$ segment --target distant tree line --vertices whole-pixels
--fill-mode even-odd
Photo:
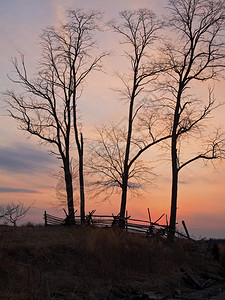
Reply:
[[[129,190],[134,191],[153,178],[154,174],[152,168],[144,161],[143,154],[158,146],[170,153],[172,173],[171,209],[169,227],[173,238],[177,216],[178,176],[184,167],[200,159],[206,161],[224,158],[224,132],[220,129],[211,130],[212,135],[208,134],[208,118],[219,105],[214,97],[214,90],[209,85],[207,99],[203,99],[195,92],[194,84],[210,83],[224,75],[225,57],[225,5],[223,0],[168,0],[168,15],[161,21],[150,9],[141,9],[134,11],[124,11],[119,14],[119,18],[104,25],[99,11],[67,10],[67,22],[44,29],[40,39],[41,54],[36,74],[32,79],[28,75],[23,53],[19,59],[11,59],[17,77],[10,80],[23,89],[21,94],[9,90],[4,93],[11,117],[19,121],[20,129],[40,138],[45,144],[50,145],[49,150],[61,160],[66,190],[68,214],[71,221],[75,221],[74,216],[73,168],[71,159],[76,156],[78,161],[79,191],[81,222],[85,221],[85,179],[84,166],[91,177],[96,194],[103,193],[108,197],[115,192],[120,192],[121,200],[119,215],[123,218],[125,214]],[[88,84],[89,75],[94,72],[101,71],[106,57],[110,57],[110,49],[102,52],[97,46],[94,34],[106,28],[118,35],[119,46],[130,66],[125,73],[118,75],[121,85],[118,90],[120,99],[127,105],[126,125],[106,124],[97,130],[98,138],[91,141],[87,151],[84,151],[84,139],[78,113],[79,102],[82,98],[82,92]],[[190,151],[183,157],[183,149],[194,142],[198,148],[192,156]],[[77,151],[77,156],[72,147],[74,141]],[[84,156],[87,152],[88,160]]]

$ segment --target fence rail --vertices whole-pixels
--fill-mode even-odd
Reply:
[[[120,228],[123,223],[123,228],[129,232],[140,233],[147,235],[145,236],[150,236],[158,233],[163,236],[167,236],[169,228],[168,224],[159,224],[158,221],[161,220],[164,214],[159,218],[158,218],[156,222],[152,222],[150,216],[149,212],[149,221],[147,220],[134,219],[129,217],[121,218],[120,216],[108,215],[94,215],[95,211],[94,210],[88,214],[85,219],[85,224],[89,225],[93,227],[101,227],[108,228],[116,226]],[[62,225],[72,225],[69,221],[68,216],[65,218],[58,217],[48,214],[45,210],[44,215],[45,226]],[[175,231],[175,235],[178,237],[191,239],[189,235],[185,228],[186,235],[180,232]],[[79,226],[81,224],[81,220],[80,216],[75,216],[75,225]],[[185,225],[184,221],[181,223]]]
[[[46,213],[46,210],[44,213],[45,226],[50,225],[63,225],[64,219],[59,217],[56,217]]]

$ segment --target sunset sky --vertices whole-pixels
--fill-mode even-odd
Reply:
[[[56,0],[1,0],[0,9],[0,91],[3,92],[14,87],[6,75],[13,77],[14,73],[10,59],[19,56],[18,51],[24,53],[29,75],[35,74],[35,64],[41,52],[37,43],[43,27],[57,24],[61,20],[65,20],[65,8],[72,8],[97,9],[104,12],[104,22],[117,17],[119,12],[128,9],[147,8],[153,10],[159,16],[166,13],[167,0],[68,0],[64,1]],[[60,162],[54,157],[49,155],[46,148],[38,143],[38,140],[18,130],[18,124],[7,116],[5,105],[1,100],[0,105],[0,203],[7,203],[18,200],[28,205],[34,202],[33,206],[25,220],[41,224],[44,210],[50,213],[63,216],[62,208],[56,211],[54,207],[58,204],[55,189],[57,182],[53,175],[59,171]],[[181,171],[180,176],[178,207],[178,222],[185,220],[191,235],[198,237],[210,237],[225,238],[225,162],[215,162],[214,166],[209,164],[205,166],[203,162],[198,162]],[[117,82],[113,82],[114,75],[123,65],[122,49],[119,45],[118,41],[112,33],[104,32],[99,37],[99,44],[105,50],[112,50],[111,57],[106,59],[104,73],[99,73],[92,77],[84,91],[79,104],[79,111],[83,125],[84,134],[87,140],[94,131],[96,126],[113,121],[118,123],[126,117],[126,106],[122,105],[113,89]],[[147,208],[151,210],[152,220],[157,219],[163,212],[169,215],[170,207],[170,199],[171,171],[170,162],[168,161],[156,167],[157,181],[145,191],[141,197],[128,199],[128,213],[133,217],[147,219]],[[110,202],[100,202],[101,199],[87,201],[87,212],[95,208],[98,213],[118,214],[120,205],[120,198],[117,194]],[[215,95],[219,102],[225,102],[225,80],[215,83]],[[214,126],[224,128],[225,107],[223,105],[215,115],[215,121],[209,120]],[[198,94],[204,94],[203,88],[199,87]],[[149,152],[147,159],[151,159],[153,154]]]

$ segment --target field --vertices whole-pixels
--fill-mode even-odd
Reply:
[[[71,299],[97,299],[101,300],[112,299],[173,299],[174,295],[180,295],[187,294],[201,288],[198,283],[203,286],[208,281],[209,286],[218,284],[223,286],[223,276],[225,276],[225,245],[212,245],[209,250],[205,259],[203,259],[208,243],[197,243],[185,240],[177,240],[172,245],[159,237],[146,238],[140,234],[133,234],[124,232],[118,229],[82,227],[78,228],[62,226],[36,227],[29,226],[17,227],[0,226],[0,299],[26,300]]]

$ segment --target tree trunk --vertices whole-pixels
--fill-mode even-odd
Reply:
[[[80,207],[81,223],[84,223],[85,221],[85,201],[84,186],[84,182],[83,165],[83,136],[81,132],[80,137],[81,140],[80,145],[81,145],[79,153],[79,174],[80,192]]]
[[[129,111],[128,131],[127,134],[126,148],[125,155],[123,171],[123,180],[122,193],[121,200],[120,217],[124,218],[125,216],[126,207],[127,197],[127,191],[129,172],[129,163],[130,149],[133,125],[133,111],[135,95],[136,87],[136,77],[137,73],[135,71],[134,81],[134,85],[132,94],[130,102]]]
[[[177,162],[177,158],[176,149],[173,149],[173,146],[171,151],[176,153],[172,153],[172,185],[171,204],[170,218],[169,229],[169,239],[173,240],[175,235],[176,225],[177,206],[177,202],[178,184],[178,175]]]
[[[69,166],[69,162],[64,161],[64,173],[66,186],[67,200],[68,212],[69,218],[69,222],[73,224],[74,223],[75,223],[74,209],[73,192],[72,175]]]
[[[125,218],[126,207],[127,197],[128,180],[128,172],[125,173],[127,174],[124,174],[122,190],[121,203],[120,212],[120,216],[121,218]],[[119,223],[120,228],[125,228],[125,219],[121,219],[120,218]]]
[[[169,234],[168,238],[171,240],[175,239],[174,238],[176,226],[177,203],[178,180],[178,172],[179,170],[177,152],[177,138],[178,138],[177,134],[177,130],[179,122],[179,116],[180,118],[179,112],[182,90],[181,85],[178,92],[178,93],[176,106],[174,115],[173,126],[172,134],[171,147],[171,151],[172,171],[172,183],[171,204],[170,220],[169,227]]]
[[[127,191],[128,179],[128,175],[126,174],[124,174],[123,184],[122,189],[121,204],[120,213],[120,217],[124,218],[125,216],[126,207]]]
[[[85,202],[84,185],[84,181],[83,162],[83,147],[84,149],[83,142],[83,136],[81,132],[80,134],[80,138],[79,140],[79,135],[77,121],[76,101],[76,94],[74,91],[73,96],[73,122],[75,138],[77,148],[79,163],[79,175],[80,195],[80,209],[81,223],[84,223],[85,221]],[[74,69],[74,79],[75,77],[75,73],[76,73]]]

